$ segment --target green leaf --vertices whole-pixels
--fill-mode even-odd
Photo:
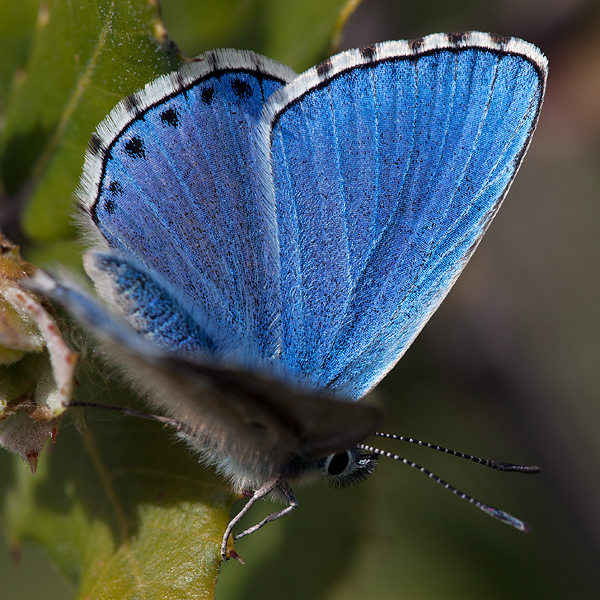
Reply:
[[[158,76],[176,68],[182,63],[182,57],[166,40],[156,4],[140,0],[66,2],[62,0],[54,0],[41,6],[29,59],[23,76],[16,79],[8,99],[4,127],[0,141],[0,174],[7,202],[17,202],[27,196],[27,207],[21,227],[30,238],[44,241],[73,237],[73,228],[67,216],[73,191],[79,178],[85,149],[94,128],[119,100]]]
[[[330,48],[332,39],[337,30],[341,28],[358,2],[345,0],[339,0],[323,2],[322,0],[306,0],[302,2],[270,2],[269,19],[269,30],[270,34],[261,52],[299,70],[304,70],[326,58],[326,51]],[[322,44],[326,41],[327,45]]]
[[[0,7],[0,64],[0,110],[4,107],[7,93],[10,83],[19,73],[24,66],[33,35],[38,4],[38,0],[21,0],[17,2],[9,0],[0,0]]]
[[[304,70],[325,58],[334,34],[344,23],[358,2],[354,0],[305,0],[301,2],[292,2],[284,0],[223,0],[219,2],[202,0],[194,2],[163,2],[163,14],[170,33],[177,32],[176,40],[183,50],[192,56],[216,47],[231,47],[239,49],[250,49],[286,64],[299,71]]]
[[[172,600],[213,596],[220,562],[219,548],[233,498],[229,489],[216,475],[200,466],[182,441],[174,443],[172,434],[157,423],[115,415],[88,411],[85,422],[63,424],[51,452],[42,453],[37,474],[32,476],[23,462],[17,461],[15,467],[15,483],[4,496],[4,515],[8,535],[14,541],[33,540],[43,545],[65,577],[78,589],[78,598],[106,599],[125,598]],[[104,384],[100,378],[87,378],[81,397],[93,398]],[[112,402],[132,403],[127,394],[111,391]]]

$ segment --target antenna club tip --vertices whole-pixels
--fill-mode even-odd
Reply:
[[[520,465],[509,463],[499,462],[493,461],[490,466],[498,470],[518,472],[529,474],[535,474],[541,471],[540,467],[535,465]]]
[[[510,525],[516,529],[525,533],[531,533],[531,527],[526,523],[501,510],[490,507],[485,505],[480,507],[485,512],[491,516],[509,525]]]

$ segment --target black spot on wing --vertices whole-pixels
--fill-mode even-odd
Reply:
[[[123,104],[128,112],[134,115],[137,115],[139,111],[139,107],[140,103],[139,100],[135,94],[131,94],[123,100]]]
[[[112,181],[108,187],[109,192],[114,196],[118,196],[122,195],[124,190],[123,189],[122,185],[117,181]]]
[[[201,98],[202,102],[208,105],[212,104],[212,103],[214,99],[215,92],[214,88],[210,87],[203,89],[201,93]]]
[[[108,198],[104,200],[104,208],[107,213],[112,215],[114,213],[115,209],[115,203],[113,199],[109,198]]]
[[[103,203],[104,210],[109,214],[113,214],[115,210],[116,206],[115,198],[123,194],[124,190],[121,184],[117,181],[112,181],[108,186],[108,193],[113,197],[108,197],[104,198]]]
[[[214,52],[209,52],[204,56],[204,60],[206,60],[209,66],[210,71],[216,71],[218,62]]]
[[[249,84],[245,82],[240,79],[233,79],[231,83],[232,89],[236,96],[242,100],[248,100],[252,95],[252,90]]]
[[[130,140],[125,144],[124,148],[126,153],[133,158],[145,158],[145,151],[144,144],[141,138],[137,136],[130,138]]]
[[[490,37],[493,42],[503,48],[507,45],[511,38],[506,37],[498,35],[499,34],[489,33]]]
[[[330,59],[328,59],[316,67],[316,69],[317,73],[320,78],[324,78],[332,69],[332,64]]]
[[[88,148],[90,153],[96,156],[100,155],[102,153],[103,147],[102,141],[98,135],[94,133],[91,138],[88,144]]]
[[[411,50],[414,53],[418,52],[424,45],[424,38],[421,37],[413,40],[409,40],[408,43]]]
[[[458,45],[463,42],[469,37],[469,33],[465,32],[459,32],[455,33],[448,33],[447,36],[448,41],[453,45]]]
[[[360,49],[360,53],[362,58],[367,62],[371,62],[373,59],[376,53],[375,48],[374,46],[368,46]]]
[[[176,109],[171,108],[164,110],[161,114],[161,120],[164,125],[168,126],[175,127],[179,124],[179,120],[178,115]]]

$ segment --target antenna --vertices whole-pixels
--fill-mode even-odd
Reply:
[[[519,472],[530,474],[540,473],[540,467],[532,465],[521,465],[487,460],[430,443],[425,441],[403,436],[392,434],[379,432],[375,432],[373,436],[411,443],[446,453],[447,454],[468,460],[492,468],[504,471]]]
[[[358,448],[384,457],[393,459],[418,470],[457,496],[475,506],[487,514],[521,531],[528,533],[532,530],[528,524],[514,517],[506,512],[488,505],[459,490],[419,464],[397,455],[366,444],[359,444]],[[406,442],[415,444],[462,458],[499,470],[532,474],[540,472],[540,468],[536,466],[519,465],[482,459],[475,456],[452,450],[420,440],[398,435],[379,432],[374,432],[374,436]]]

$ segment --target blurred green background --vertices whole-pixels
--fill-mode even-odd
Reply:
[[[363,598],[450,599],[592,599],[600,597],[597,568],[600,563],[600,309],[600,4],[589,0],[536,0],[406,1],[364,0],[348,21],[341,49],[392,39],[407,39],[439,31],[482,30],[521,37],[539,46],[549,56],[550,72],[546,101],[532,146],[505,204],[457,285],[407,354],[377,391],[388,413],[385,429],[497,460],[539,464],[544,472],[534,477],[496,472],[418,448],[385,445],[421,463],[460,489],[531,523],[533,533],[527,536],[497,522],[402,465],[384,461],[368,483],[343,492],[322,487],[297,490],[301,509],[236,545],[248,565],[224,564],[217,589],[217,599],[304,598],[328,600]],[[261,40],[261,20],[248,20],[249,2],[232,2],[224,28],[231,36],[213,35],[215,15],[203,4],[192,0],[162,0],[163,17],[170,36],[190,56],[217,46],[245,47],[267,52]],[[25,545],[18,569],[10,560],[8,548],[0,542],[0,600],[69,600],[75,595],[38,546]],[[284,43],[292,37],[282,26],[281,41],[271,41],[270,55],[299,69],[308,67]],[[289,27],[304,28],[310,37],[310,24],[288,23]]]

